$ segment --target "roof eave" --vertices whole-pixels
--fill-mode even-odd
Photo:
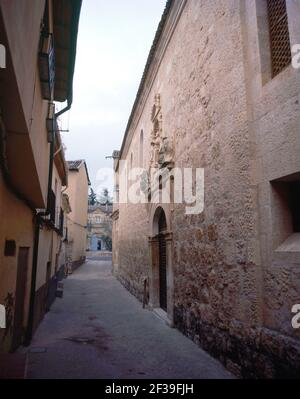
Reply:
[[[73,82],[76,54],[78,32],[79,22],[82,0],[54,0],[53,3],[54,25],[55,49],[56,69],[56,75],[54,93],[54,101],[63,102],[67,101],[72,102],[73,92]]]
[[[68,170],[71,171],[79,172],[79,170],[82,166],[84,163],[87,179],[89,187],[90,185],[91,187],[91,182],[89,176],[87,165],[85,161],[86,160],[79,160],[77,161],[67,161]],[[79,164],[75,166],[72,164],[77,163]]]

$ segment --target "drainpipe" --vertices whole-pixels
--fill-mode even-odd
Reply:
[[[56,119],[57,118],[66,112],[71,109],[72,104],[73,100],[72,95],[70,95],[70,96],[67,100],[67,106],[57,113],[55,115]]]
[[[67,106],[59,112],[55,114],[55,117],[53,122],[52,139],[50,145],[49,171],[48,178],[47,208],[45,212],[36,213],[35,235],[33,257],[31,288],[30,297],[29,314],[25,340],[24,345],[29,346],[31,342],[33,334],[34,314],[35,303],[36,293],[36,282],[38,262],[39,237],[40,235],[40,226],[42,222],[42,217],[49,216],[50,212],[50,197],[52,188],[53,168],[55,152],[56,125],[56,121],[58,117],[69,110],[70,110],[72,103],[72,97],[68,101]]]
[[[50,148],[49,167],[48,183],[47,202],[47,206],[46,211],[45,213],[41,213],[40,216],[48,216],[50,213],[50,197],[52,189],[53,168],[54,162],[54,156],[56,136],[56,120],[55,118],[53,122],[52,139],[50,144]]]
[[[31,278],[31,285],[30,298],[29,311],[27,327],[25,335],[25,339],[24,344],[25,346],[29,346],[31,342],[33,329],[34,315],[35,294],[36,280],[37,272],[38,256],[39,242],[41,221],[39,214],[36,214],[35,223],[34,243],[33,254],[33,262]]]

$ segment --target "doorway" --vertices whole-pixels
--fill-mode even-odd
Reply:
[[[172,262],[173,256],[173,235],[171,230],[170,213],[167,207],[160,206],[150,209],[150,217],[152,221],[149,237],[150,262],[149,287],[149,307],[163,320],[170,326],[173,326],[174,314],[174,275]]]
[[[164,211],[161,211],[158,224],[159,228],[158,240],[159,246],[159,294],[160,306],[163,310],[167,312],[167,252],[165,234],[167,230],[167,226],[166,219]]]
[[[51,298],[50,294],[51,290],[51,274],[52,262],[50,261],[51,262],[47,262],[46,271],[46,276],[45,295],[45,312],[47,312],[50,310],[51,302]]]
[[[20,247],[19,250],[17,266],[17,275],[15,297],[14,325],[13,330],[12,348],[13,352],[16,349],[22,344],[24,332],[24,318],[25,308],[24,299],[26,295],[27,280],[28,272],[28,264],[29,254],[30,248],[24,247]]]

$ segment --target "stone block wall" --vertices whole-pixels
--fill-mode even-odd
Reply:
[[[205,211],[197,215],[186,215],[184,204],[168,204],[170,230],[173,234],[172,249],[172,270],[174,285],[173,324],[185,334],[224,363],[232,372],[241,377],[299,377],[300,354],[299,331],[291,329],[291,304],[300,302],[299,263],[281,257],[279,261],[274,258],[274,237],[277,233],[276,214],[272,199],[272,179],[300,171],[299,156],[299,75],[290,67],[275,79],[267,81],[260,53],[261,42],[258,20],[261,24],[259,1],[226,0],[214,1],[187,0],[175,2],[168,18],[135,110],[122,152],[122,159],[133,160],[133,166],[139,166],[140,132],[144,135],[144,167],[149,168],[152,130],[151,113],[155,96],[160,93],[163,132],[174,141],[174,167],[205,168]],[[143,300],[143,280],[151,275],[151,261],[148,240],[153,234],[152,205],[120,204],[118,226],[118,277],[133,294]]]

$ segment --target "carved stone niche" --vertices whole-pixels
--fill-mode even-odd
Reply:
[[[165,167],[172,168],[174,165],[173,159],[174,157],[174,147],[173,140],[165,135],[163,132],[162,123],[162,114],[160,98],[160,94],[156,94],[154,100],[154,104],[152,108],[151,119],[153,125],[151,135],[151,145],[150,164],[150,168],[161,168]]]
[[[162,116],[160,102],[160,96],[161,95],[157,94],[154,100],[154,104],[152,108],[151,119],[152,123],[151,140],[150,166],[150,168],[154,168],[158,167],[159,156],[159,152],[161,143],[162,129]]]
[[[171,139],[167,137],[163,137],[162,139],[160,148],[159,153],[159,165],[161,168],[165,168],[165,167],[169,168],[173,168],[174,166],[174,158],[173,143],[172,139]]]

